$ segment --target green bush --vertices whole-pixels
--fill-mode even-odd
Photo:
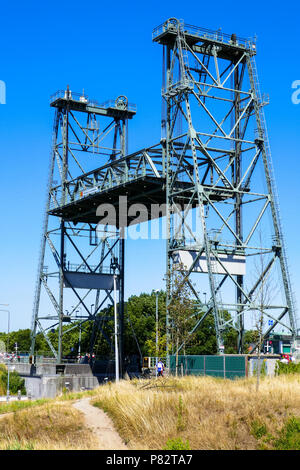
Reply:
[[[4,379],[3,381],[2,376],[6,374],[6,368],[4,364],[0,364],[0,395],[2,395],[6,394],[6,382],[4,385]]]
[[[183,442],[181,438],[176,438],[172,439],[169,439],[166,444],[166,446],[161,450],[191,450],[190,448],[189,441]]]
[[[295,374],[300,373],[300,363],[288,362],[290,363],[283,363],[279,361],[276,362],[275,373],[276,375],[287,374]]]
[[[16,371],[12,371],[9,375],[9,390],[12,395],[17,394],[19,390],[20,390],[22,394],[26,395],[25,381],[26,380],[22,379]],[[8,374],[7,370],[1,370],[0,373],[0,390],[1,390],[3,394],[4,389],[6,394],[7,384]]]
[[[19,440],[16,439],[8,444],[5,449],[6,450],[34,450],[34,444],[30,442],[22,444]]]
[[[251,433],[256,439],[260,439],[267,434],[267,428],[265,424],[258,420],[254,420],[251,424]]]
[[[276,450],[300,450],[300,418],[291,417],[287,422],[281,432],[279,437],[274,442],[274,446]]]

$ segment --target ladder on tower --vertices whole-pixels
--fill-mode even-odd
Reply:
[[[294,327],[296,326],[294,311],[295,313],[295,301],[294,294],[292,290],[288,263],[288,259],[283,235],[282,222],[280,211],[279,200],[272,159],[271,151],[267,129],[265,115],[263,107],[264,103],[262,98],[256,63],[254,55],[251,55],[250,60],[255,92],[258,99],[259,115],[262,132],[262,137],[264,141],[269,177],[270,183],[276,215],[279,237],[279,241],[281,248],[282,256],[286,272],[286,287],[290,295],[291,303],[292,303]]]
[[[183,25],[182,23],[178,23],[178,37],[177,35],[178,43],[179,58],[180,66],[181,76],[180,78],[184,85],[189,84],[189,79],[188,79],[186,74],[186,70],[189,69],[188,54],[185,45],[185,37],[183,29]]]
[[[208,54],[203,54],[201,70],[200,68],[199,73],[199,83],[203,84],[202,85],[203,91],[203,95],[202,93],[201,98],[203,102],[204,105],[205,103],[206,96],[205,92],[205,89],[207,77],[208,74],[207,71],[209,64],[210,59],[210,55]]]
[[[210,57],[209,54],[203,54],[203,58],[202,60],[203,66],[201,66],[201,68],[199,72],[199,81],[200,83],[203,79],[204,84],[205,83],[207,78],[207,72],[206,70],[208,69]]]

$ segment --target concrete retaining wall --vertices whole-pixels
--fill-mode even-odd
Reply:
[[[24,377],[27,395],[34,399],[41,398],[54,398],[63,392],[64,389],[67,389],[72,392],[79,391],[86,389],[91,389],[96,388],[99,384],[97,378],[92,376],[70,376],[66,375],[64,376],[40,376]]]
[[[25,385],[27,393],[32,399],[45,398],[53,398],[62,393],[65,388],[72,392],[80,391],[84,389],[91,389],[96,388],[99,384],[98,378],[94,376],[89,365],[87,364],[65,364],[61,365],[51,364],[40,364],[36,365],[17,363],[10,366],[10,370],[16,370],[25,381]]]
[[[51,376],[63,373],[65,375],[80,375],[93,376],[90,366],[87,364],[64,364],[60,365],[52,364],[39,364],[35,365],[23,363],[14,363],[10,365],[9,364],[10,370],[15,370],[21,375],[47,375]]]

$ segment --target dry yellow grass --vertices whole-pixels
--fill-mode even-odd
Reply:
[[[125,382],[99,388],[97,397],[93,399],[94,403],[108,411],[121,435],[130,449],[162,449],[169,439],[181,438],[184,443],[188,439],[191,449],[223,450],[242,449],[256,449],[260,447],[271,448],[270,444],[256,437],[255,430],[263,426],[266,431],[263,437],[269,432],[275,437],[290,416],[300,417],[300,379],[296,377],[280,377],[262,379],[258,394],[255,389],[256,385],[255,380],[227,380],[204,377],[188,377],[177,379],[166,379],[148,382]]]
[[[79,412],[72,407],[71,402],[61,402],[53,400],[54,401],[43,405],[22,410],[2,416],[0,420],[0,450],[72,450],[97,449],[97,443],[91,431],[85,428],[82,417]]]
[[[159,450],[164,448],[169,439],[179,438],[184,442],[188,441],[191,449],[199,449],[218,450],[272,448],[272,441],[268,438],[268,434],[276,437],[290,416],[300,417],[300,378],[296,376],[281,376],[274,378],[266,378],[262,380],[257,394],[255,380],[247,379],[233,381],[206,377],[192,377],[161,379],[146,381],[122,381],[118,384],[108,384],[85,394],[69,395],[69,400],[58,399],[8,414],[0,416],[0,449],[69,450],[97,449],[98,443],[96,438],[84,423],[84,418],[72,405],[73,401],[85,395],[90,396],[93,403],[107,411],[112,418],[116,427],[130,449],[146,449]],[[260,437],[256,431],[261,429],[265,430]]]

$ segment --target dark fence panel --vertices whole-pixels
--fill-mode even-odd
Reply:
[[[178,376],[185,375],[211,376],[232,379],[240,377],[247,377],[247,355],[222,355],[218,356],[206,355],[195,355],[191,356],[187,355],[185,356],[178,356],[178,363],[177,372]],[[170,373],[175,376],[176,373],[176,356],[170,356]]]

